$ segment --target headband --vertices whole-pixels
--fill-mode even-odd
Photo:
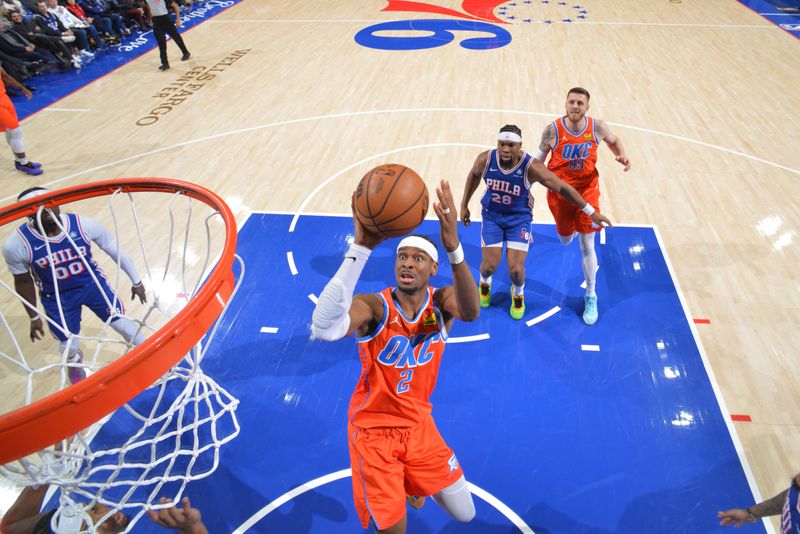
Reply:
[[[18,199],[18,203],[19,202],[50,193],[50,190],[44,189],[36,189],[27,193]]]
[[[418,236],[409,236],[402,239],[397,248],[397,252],[399,252],[401,248],[408,247],[414,247],[422,250],[428,254],[432,259],[433,261],[438,263],[438,253],[436,247],[430,241]]]
[[[521,136],[513,132],[507,131],[503,131],[498,134],[497,141],[508,141],[521,143],[522,141]]]

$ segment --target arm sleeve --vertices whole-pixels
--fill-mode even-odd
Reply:
[[[6,240],[3,245],[3,255],[10,272],[15,275],[24,274],[30,271],[30,260],[28,250],[20,236],[15,233]]]
[[[131,280],[134,285],[140,284],[141,280],[132,260],[124,251],[119,248],[117,243],[113,236],[95,220],[91,218],[79,216],[80,224],[86,238],[92,241],[116,262],[119,261],[119,265]]]

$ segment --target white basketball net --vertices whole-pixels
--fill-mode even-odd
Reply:
[[[239,401],[203,372],[200,366],[227,309],[227,305],[206,336],[168,372],[132,401],[69,439],[20,460],[0,466],[0,474],[17,484],[28,486],[47,484],[60,487],[58,509],[50,525],[58,532],[92,532],[120,510],[129,518],[127,533],[147,510],[172,506],[181,499],[189,482],[210,475],[218,465],[220,447],[239,433],[235,412]],[[109,310],[117,309],[117,298],[126,300],[125,314],[114,312],[104,324],[84,306],[80,334],[70,333],[64,320],[61,291],[53,268],[59,314],[47,319],[48,326],[62,331],[70,340],[62,345],[49,334],[32,345],[29,340],[30,321],[22,306],[31,307],[15,290],[10,272],[0,276],[0,385],[4,392],[11,392],[0,413],[6,413],[71,385],[70,373],[92,374],[133,348],[110,324],[121,319],[132,321],[133,329],[128,338],[151,335],[173,317],[199,290],[224,242],[224,224],[218,212],[178,192],[171,195],[165,210],[165,193],[123,193],[118,190],[110,196],[70,204],[60,210],[94,218],[114,236],[120,248],[129,254],[141,275],[147,291],[148,304],[129,303],[131,282],[119,267],[120,257],[111,258],[93,244],[93,260],[101,265],[115,294],[105,297]],[[67,237],[97,286],[100,281],[68,232]],[[147,206],[149,219],[140,224],[136,205]],[[234,296],[244,274],[244,265],[238,257],[239,271]],[[22,221],[4,227],[4,240]],[[44,208],[40,208],[35,226],[44,234],[41,224]],[[74,347],[80,346],[82,361],[76,361]],[[101,511],[92,521],[89,510]],[[161,213],[162,220],[153,220],[153,213]]]

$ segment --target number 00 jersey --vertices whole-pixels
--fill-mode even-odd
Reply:
[[[518,163],[513,168],[506,170],[501,167],[497,153],[497,149],[493,149],[489,153],[482,177],[486,185],[486,189],[481,200],[481,204],[484,209],[505,214],[519,214],[524,213],[532,215],[533,203],[533,198],[530,192],[530,184],[527,178],[528,168],[534,159],[524,151]]]
[[[357,339],[362,368],[362,372],[350,402],[349,413],[349,423],[362,428],[393,427],[407,427],[414,426],[430,415],[432,407],[428,399],[435,386],[447,335],[440,311],[433,302],[434,287],[427,287],[427,300],[415,317],[407,319],[393,297],[394,288],[387,288],[379,293],[384,305],[384,318],[371,335]]]

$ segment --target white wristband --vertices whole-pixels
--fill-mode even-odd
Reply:
[[[460,242],[458,246],[455,250],[447,252],[450,264],[454,265],[458,264],[464,261],[464,255],[463,248]]]
[[[592,205],[587,202],[585,206],[581,208],[581,211],[588,216],[591,216],[595,211],[595,210]]]

